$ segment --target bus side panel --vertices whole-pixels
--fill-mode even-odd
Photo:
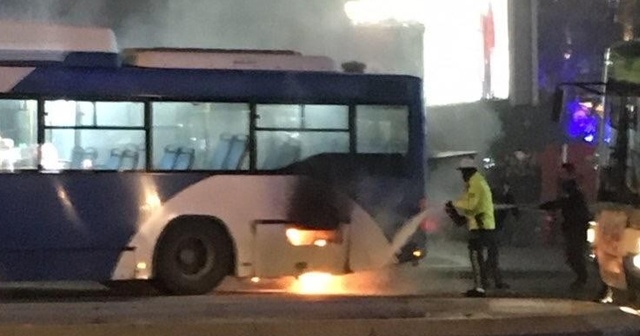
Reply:
[[[149,219],[142,224],[139,231],[129,245],[136,248],[135,261],[123,255],[114,273],[114,280],[120,280],[119,275],[133,273],[132,268],[138,263],[144,263],[148,266],[135,274],[139,279],[153,278],[153,255],[158,239],[168,223],[175,218],[184,215],[196,215],[213,216],[225,223],[235,243],[236,253],[236,275],[242,277],[257,275],[255,262],[257,253],[254,226],[260,222],[291,222],[298,218],[306,222],[295,224],[324,229],[328,229],[329,221],[334,221],[331,229],[337,229],[342,222],[352,226],[366,226],[367,235],[357,239],[364,240],[375,240],[375,244],[359,244],[368,248],[360,252],[362,260],[376,260],[376,265],[385,263],[377,256],[381,255],[388,256],[389,244],[377,223],[349,198],[330,199],[326,198],[318,198],[313,202],[300,202],[299,198],[308,200],[308,195],[303,195],[300,186],[318,185],[303,177],[280,175],[248,176],[229,176],[219,175],[204,180],[189,187],[164,203]],[[317,209],[329,209],[333,207],[337,211],[347,210],[350,214],[335,216],[324,216],[316,223],[310,222],[313,218],[300,215],[315,213]],[[313,260],[300,260],[300,255],[282,263],[289,263],[290,275],[296,275],[296,265],[302,262],[308,262],[310,271],[313,267]],[[341,274],[347,272],[342,263],[330,273]],[[361,214],[354,220],[353,213]],[[284,240],[284,230],[280,230],[283,235],[280,239]],[[332,189],[327,184],[323,188]],[[321,249],[317,253],[324,253]]]
[[[102,172],[98,173],[70,172],[63,174],[49,174],[27,173],[0,175],[0,224],[3,228],[0,238],[0,279],[4,281],[107,280],[117,275],[134,274],[132,267],[139,261],[147,262],[151,271],[153,253],[157,238],[170,220],[182,214],[210,215],[221,219],[228,227],[236,246],[238,275],[251,275],[254,257],[252,226],[255,221],[267,219],[290,220],[292,215],[301,213],[300,207],[337,207],[365,213],[349,199],[339,199],[350,205],[318,204],[323,198],[312,204],[300,203],[300,178],[289,176],[215,176],[205,173],[173,173],[159,174]],[[366,219],[366,223],[351,223],[355,225],[367,225],[370,237],[381,237],[372,249],[363,253],[376,253],[388,248],[379,226],[368,216],[358,216]],[[335,218],[348,220],[349,215],[341,215]],[[124,253],[129,246],[133,251]],[[141,279],[145,274],[136,274]]]
[[[137,230],[137,223],[150,214],[149,202],[155,200],[164,201],[189,185],[204,178],[208,174],[157,174],[102,172],[98,173],[73,172],[62,174],[41,174],[33,172],[0,175],[0,281],[104,280],[109,279],[121,252],[126,249],[129,241]]]

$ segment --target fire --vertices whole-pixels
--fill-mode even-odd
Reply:
[[[329,273],[315,272],[301,274],[296,281],[292,283],[288,291],[292,293],[309,295],[328,294],[342,294],[346,293],[342,279],[342,277],[335,276]]]
[[[296,246],[307,246],[314,245],[318,247],[325,247],[329,242],[338,241],[337,232],[330,230],[306,230],[293,228],[289,228],[285,232],[287,239],[291,245]]]
[[[305,273],[296,278],[292,277],[284,277],[261,282],[262,286],[258,291],[265,292],[284,292],[295,295],[316,295],[329,296],[333,295],[344,296],[414,294],[417,289],[414,279],[405,279],[397,277],[397,269],[391,268],[385,270],[371,271],[341,275],[337,275],[321,272],[313,272]],[[257,282],[252,284],[256,286]]]

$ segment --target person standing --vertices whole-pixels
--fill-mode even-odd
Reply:
[[[503,182],[501,190],[492,191],[493,200],[495,213],[494,214],[496,226],[496,233],[499,237],[498,241],[507,244],[512,244],[514,233],[516,229],[515,227],[507,227],[506,223],[508,215],[511,213],[515,221],[519,220],[520,216],[520,212],[515,200],[515,198],[511,190],[511,185],[507,182]]]
[[[557,199],[543,203],[539,207],[544,210],[560,210],[563,218],[561,225],[561,230],[565,245],[566,261],[576,276],[575,281],[571,283],[570,288],[574,290],[583,288],[586,284],[588,277],[586,258],[585,254],[587,250],[587,231],[591,215],[584,196],[578,185],[575,176],[575,167],[569,163],[564,163],[562,167],[561,181],[560,183],[561,193]]]
[[[469,256],[474,277],[474,287],[464,294],[469,297],[485,297],[488,283],[488,272],[493,278],[497,288],[507,288],[508,286],[503,282],[498,262],[499,257],[497,240],[495,234],[494,206],[491,191],[485,179],[478,171],[473,159],[467,158],[461,160],[458,168],[467,186],[465,193],[455,202],[450,201],[446,202],[446,210],[454,219],[459,210],[465,218],[469,236],[468,241]],[[486,262],[484,256],[485,249],[487,253]],[[454,220],[461,225],[461,220]]]

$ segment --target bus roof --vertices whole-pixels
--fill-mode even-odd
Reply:
[[[336,71],[336,64],[331,58],[323,56],[306,56],[298,52],[273,50],[237,50],[203,49],[155,48],[134,48],[124,50],[123,54],[125,63],[134,66],[152,68],[208,69],[280,70],[317,71]]]
[[[148,97],[171,100],[194,100],[212,101],[219,100],[244,102],[293,101],[325,101],[335,103],[343,103],[368,101],[372,103],[391,104],[407,104],[422,96],[422,83],[419,78],[405,75],[389,75],[355,74],[332,72],[302,71],[226,70],[178,69],[158,69],[131,67],[92,67],[41,66],[33,68],[20,67],[12,68],[8,67],[0,68],[0,91],[21,95],[34,95],[52,97],[109,97],[130,99]]]
[[[60,62],[65,60],[69,54],[78,52],[87,53],[104,53],[117,55],[119,51],[114,33],[111,29],[92,27],[79,27],[56,24],[32,22],[6,21],[0,20],[0,60],[4,62]]]
[[[0,65],[31,66],[54,62],[67,66],[110,67],[120,67],[124,58],[125,65],[149,68],[204,69],[286,70],[309,71],[336,71],[336,64],[331,58],[323,56],[306,56],[298,52],[277,50],[231,50],[211,49],[137,48],[124,49],[121,55],[113,31],[107,28],[71,26],[38,22],[0,21],[0,58]]]

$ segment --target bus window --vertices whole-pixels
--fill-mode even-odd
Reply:
[[[257,124],[258,128],[302,129],[329,129],[344,130],[348,129],[348,107],[340,105],[258,105],[258,112],[259,118]]]
[[[256,133],[257,149],[257,168],[268,170],[281,168],[314,155],[325,153],[349,153],[348,106],[328,105],[258,105],[257,109],[258,117]]]
[[[388,154],[395,153],[406,154],[408,150],[408,108],[404,106],[367,106],[359,105],[357,109],[356,125],[357,131],[357,152],[362,153],[371,153]]]
[[[152,104],[153,118],[153,146],[152,150],[153,168],[157,170],[245,170],[249,168],[247,151],[250,109],[248,104],[236,103],[211,103],[157,102]]]
[[[111,170],[139,170],[145,168],[145,157],[144,104],[137,102],[97,102],[56,100],[58,101],[45,101],[45,144],[50,144],[49,151],[57,153],[58,161],[52,160],[53,154],[46,161],[44,155],[41,163],[44,169],[88,169]]]
[[[16,169],[37,169],[37,102],[34,100],[0,100],[0,172],[10,172]]]

